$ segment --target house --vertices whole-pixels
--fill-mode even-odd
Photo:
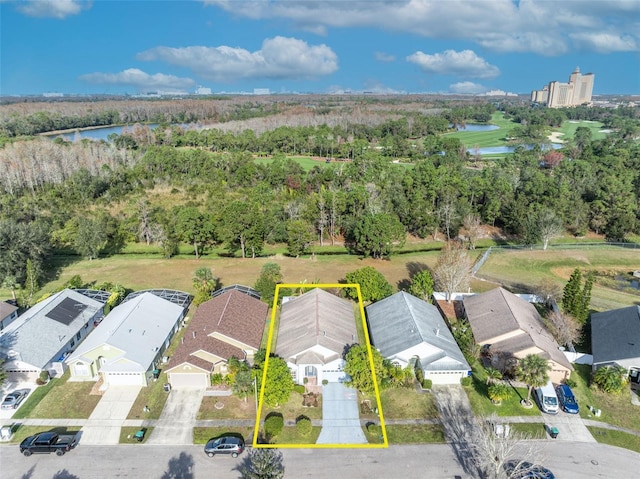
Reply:
[[[127,298],[107,315],[95,332],[74,351],[66,360],[71,372],[71,380],[82,381],[95,381],[102,377],[105,387],[112,385],[135,385],[146,386],[161,363],[162,358],[185,313],[185,308],[150,292],[146,292],[131,299]]]
[[[8,325],[18,318],[18,307],[12,304],[7,301],[2,301],[0,304],[0,331],[4,330]]]
[[[103,316],[103,308],[106,301],[90,297],[76,290],[66,289],[50,296],[32,307],[3,329],[0,333],[0,355],[6,360],[5,367],[10,382],[35,382],[42,371],[48,371],[51,377],[61,376],[66,368],[63,362],[67,355],[77,347],[93,329]]]
[[[640,383],[640,306],[637,305],[598,313],[591,314],[591,335],[593,359],[592,367],[594,371],[601,366],[614,364],[625,368],[629,373],[632,386],[637,387]]]
[[[347,379],[343,370],[344,362],[343,356],[347,347],[357,342],[357,334],[353,306],[351,302],[319,288],[315,288],[297,297],[291,298],[282,304],[275,353],[286,361],[291,371],[294,381],[299,384],[318,385],[324,380],[332,382],[341,382]]]
[[[366,312],[370,337],[373,344],[383,357],[400,367],[404,368],[410,365],[420,368],[425,379],[429,379],[435,384],[460,384],[460,379],[469,375],[472,371],[438,310],[435,306],[405,292],[399,292],[391,296],[368,306]]]
[[[551,368],[549,376],[553,383],[559,383],[566,379],[570,376],[573,367],[543,323],[539,314],[534,305],[512,293],[502,288],[497,288],[491,291],[463,298],[463,304],[466,317],[471,327],[476,343],[482,346],[492,354],[492,361],[496,361],[507,356],[520,359],[530,354],[537,354],[547,359]]]
[[[253,296],[237,289],[231,289],[200,305],[189,323],[180,343],[169,361],[165,370],[168,375],[168,380],[172,387],[196,387],[205,388],[211,385],[210,377],[212,373],[226,374],[228,360],[233,357],[253,363],[253,357],[260,347],[269,308],[266,304]]]

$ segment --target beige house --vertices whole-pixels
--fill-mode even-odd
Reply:
[[[343,370],[344,364],[343,356],[346,348],[358,341],[353,307],[353,303],[319,288],[315,288],[298,297],[291,298],[282,305],[275,353],[286,361],[296,383],[305,385],[305,379],[309,386],[319,385],[324,380],[331,382],[344,382],[347,378]]]
[[[194,387],[205,388],[211,385],[210,377],[212,373],[226,374],[228,360],[233,357],[252,363],[254,355],[260,347],[269,307],[265,303],[239,290],[230,290],[200,305],[189,324],[180,343],[167,365],[168,380],[172,387]]]
[[[507,354],[519,359],[531,354],[537,354],[547,359],[551,369],[549,376],[552,382],[559,383],[568,378],[573,368],[555,340],[544,325],[535,307],[525,300],[502,288],[498,288],[488,292],[465,297],[463,303],[466,317],[472,329],[476,343],[488,349],[497,356]]]

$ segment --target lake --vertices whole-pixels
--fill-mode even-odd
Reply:
[[[52,138],[62,137],[68,141],[73,141],[77,139],[81,139],[102,140],[107,141],[109,135],[114,134],[121,135],[123,128],[133,129],[133,125],[129,125],[127,126],[109,126],[83,130],[79,130],[67,133],[51,134],[43,135]],[[148,124],[147,126],[152,129],[156,128],[159,124]]]
[[[466,124],[464,127],[460,126],[457,127],[457,131],[466,132],[472,132],[493,131],[499,129],[500,127],[496,125],[473,124]]]
[[[516,150],[517,146],[494,146],[492,147],[483,147],[477,149],[480,155],[498,154],[505,153],[512,153]],[[563,144],[557,143],[551,143],[551,147],[554,149],[559,149],[563,147]],[[467,148],[467,152],[471,154],[476,154],[476,148]],[[530,150],[534,148],[534,145],[525,145],[525,149]]]

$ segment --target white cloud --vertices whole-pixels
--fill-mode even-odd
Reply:
[[[18,4],[18,10],[26,15],[36,17],[49,17],[61,19],[71,15],[77,15],[84,9],[91,8],[92,1],[72,0],[24,0]]]
[[[160,73],[154,74],[150,74],[135,68],[130,68],[117,73],[104,73],[96,72],[79,76],[80,79],[89,83],[98,84],[105,84],[129,86],[135,87],[139,91],[149,91],[153,90],[170,91],[181,91],[195,86],[195,81],[189,78],[184,78]]]
[[[558,55],[567,52],[570,37],[577,34],[596,35],[606,32],[622,38],[629,35],[637,46],[640,42],[637,17],[638,0],[618,0],[614,1],[576,0],[555,1],[543,0],[382,0],[372,1],[300,0],[202,0],[205,4],[225,10],[235,15],[256,19],[289,19],[296,28],[325,35],[328,28],[374,27],[383,30],[404,32],[430,38],[470,40],[492,50],[506,52],[532,52],[545,55]],[[603,51],[599,42],[583,42],[581,46]]]
[[[389,54],[382,52],[375,52],[375,58],[377,61],[384,62],[392,62],[396,59],[394,55]]]
[[[160,60],[172,65],[188,68],[203,78],[219,82],[232,82],[239,79],[290,79],[315,78],[331,74],[338,69],[337,55],[325,45],[310,46],[304,41],[293,38],[277,37],[263,40],[261,51],[251,52],[245,49],[222,46],[215,47],[195,46],[176,48],[161,46],[139,53],[137,59],[147,61]]]
[[[465,50],[458,52],[451,50],[445,50],[444,52],[431,55],[419,51],[406,57],[406,60],[417,65],[425,72],[446,75],[465,76],[479,78],[492,78],[500,75],[500,70],[495,66],[490,64],[471,50]]]
[[[449,91],[452,93],[463,94],[475,94],[484,93],[488,90],[485,86],[468,81],[451,84],[449,87]]]
[[[616,34],[604,33],[578,33],[569,35],[580,48],[587,50],[593,50],[602,53],[620,52],[629,51],[638,51],[638,42],[632,36],[628,35],[621,36]]]

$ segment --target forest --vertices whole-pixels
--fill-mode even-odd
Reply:
[[[90,259],[120,253],[133,243],[168,258],[188,250],[197,258],[223,246],[225,255],[247,258],[262,256],[266,244],[284,244],[292,257],[326,251],[384,258],[401,248],[407,236],[440,240],[460,239],[473,249],[481,226],[499,232],[499,241],[547,245],[554,237],[597,235],[612,241],[631,241],[640,233],[640,111],[637,107],[549,109],[534,108],[520,101],[451,100],[416,96],[380,98],[276,97],[158,101],[131,100],[79,103],[14,103],[0,106],[0,280],[5,288],[28,288],[45,278],[54,256],[75,255]],[[514,153],[487,157],[469,152],[460,139],[449,135],[458,125],[491,123],[497,115],[513,124],[502,139],[515,147]],[[37,134],[63,129],[92,127],[110,124],[131,125],[107,141],[68,141],[58,136],[43,137]],[[559,150],[550,149],[549,133],[566,121],[600,121],[608,135],[594,140],[590,128],[578,127]]]

